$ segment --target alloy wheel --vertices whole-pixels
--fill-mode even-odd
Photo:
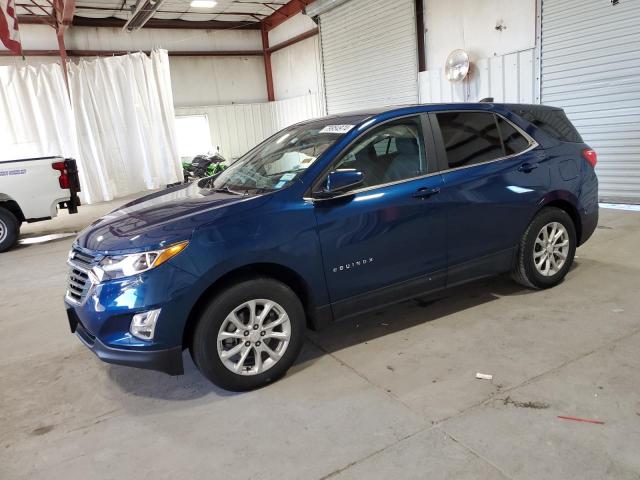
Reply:
[[[284,308],[276,302],[265,299],[255,299],[243,303],[232,310],[222,323],[217,336],[217,346],[218,356],[227,369],[239,375],[256,375],[264,372],[271,368],[281,359],[290,343],[291,335],[291,322]]]
[[[5,223],[1,220],[0,221],[0,243],[2,243],[6,238],[8,234],[8,229]]]
[[[558,273],[562,268],[566,262],[570,247],[569,242],[569,235],[567,229],[560,222],[551,222],[542,227],[535,240],[533,254],[535,267],[538,272],[544,276],[550,277]]]

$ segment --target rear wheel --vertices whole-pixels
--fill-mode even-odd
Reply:
[[[283,376],[296,359],[303,344],[305,320],[305,314],[301,302],[289,287],[273,279],[258,278],[241,282],[219,293],[204,310],[195,329],[191,347],[192,356],[200,371],[215,384],[228,390],[243,391],[261,387]]]
[[[20,223],[12,212],[4,208],[0,208],[0,253],[8,250],[14,246],[18,239],[20,227]]]
[[[517,282],[530,288],[550,288],[560,283],[570,269],[574,258],[577,241],[574,223],[570,216],[563,210],[553,207],[546,207],[532,221],[521,240],[515,266],[512,275]]]

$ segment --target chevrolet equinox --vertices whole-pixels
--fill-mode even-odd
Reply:
[[[508,272],[527,288],[542,289],[558,285],[571,267],[576,249],[592,235],[598,220],[596,153],[587,146],[561,109],[537,105],[480,103],[407,106],[337,115],[298,123],[271,136],[214,177],[158,192],[132,202],[99,219],[79,234],[68,256],[69,273],[65,303],[72,332],[105,362],[159,370],[174,375],[183,373],[182,351],[188,349],[201,374],[225,389],[240,391],[260,387],[281,377],[293,363],[302,347],[305,327],[317,329],[330,322],[481,277]]]

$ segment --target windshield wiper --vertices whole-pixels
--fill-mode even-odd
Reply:
[[[231,190],[228,187],[224,186],[225,187],[215,188],[211,189],[215,192],[221,193],[225,193],[235,195],[242,195],[242,193]]]

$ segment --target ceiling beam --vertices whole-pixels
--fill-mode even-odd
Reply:
[[[267,48],[269,53],[273,53],[307,39],[313,37],[319,33],[319,29],[317,27],[308,31],[275,45]]]
[[[68,79],[67,61],[68,57],[64,40],[65,32],[73,16],[73,12],[75,8],[75,0],[53,0],[53,5],[55,21],[56,34],[64,77],[68,92],[70,95]]]
[[[38,15],[18,15],[18,25],[33,24],[43,24],[55,27],[55,22],[56,23],[54,18],[50,16]]]
[[[217,12],[213,13],[204,11],[194,11],[196,12],[171,10],[158,9],[155,13],[164,13],[181,15],[185,14],[198,16],[211,15],[217,15],[250,16],[260,21],[262,16],[263,18],[269,15],[249,12]],[[95,6],[90,6],[76,5],[76,11],[95,11],[104,12],[119,13],[123,10],[119,8]]]
[[[268,31],[265,25],[263,23],[262,27],[261,32],[263,51],[263,55],[267,93],[268,101],[275,101],[275,94],[273,78],[271,58],[271,53],[269,50],[269,38]]]
[[[251,50],[223,51],[216,50],[214,51],[171,51],[167,54],[172,57],[193,56],[212,56],[216,57],[239,56],[243,57],[250,56],[261,56],[265,53],[261,50]],[[123,55],[138,52],[136,51],[100,50],[66,50],[67,57],[101,57],[119,55]],[[27,57],[32,56],[60,56],[60,50],[24,50],[23,55]],[[13,51],[3,51],[0,51],[0,57],[13,56],[17,56]],[[149,55],[150,51],[142,51],[144,53]]]
[[[270,31],[290,18],[303,11],[306,6],[312,3],[315,0],[291,0],[272,13],[272,14],[261,21],[267,31]]]
[[[74,13],[76,6],[76,0],[64,0],[62,7],[60,22],[63,29],[64,29],[72,24]]]
[[[30,0],[33,7],[39,8],[46,16],[51,15],[51,12],[49,12],[41,5],[35,2],[35,0]]]
[[[162,28],[185,29],[199,29],[222,30],[230,29],[251,30],[260,30],[260,22],[221,21],[217,20],[201,21],[188,21],[176,19],[170,19],[172,20],[151,18],[145,25],[145,28]],[[109,27],[122,28],[126,21],[112,17],[102,18],[96,18],[82,17],[75,15],[72,24],[74,26],[101,27]]]

